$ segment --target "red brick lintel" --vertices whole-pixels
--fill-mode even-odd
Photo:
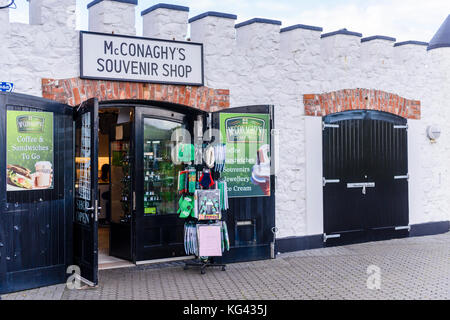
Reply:
[[[72,78],[68,79],[42,79],[42,87],[43,97],[49,99],[73,106],[79,105],[82,102],[94,97],[98,98],[99,101],[126,100],[146,100],[161,101],[183,105],[209,112],[229,108],[230,104],[230,91],[223,89],[212,89],[204,86],[200,87],[177,85],[126,82],[97,80],[88,80],[77,78]]]
[[[305,109],[305,115],[310,116],[324,116],[336,113],[353,110],[374,110],[391,113],[409,119],[421,119],[421,102],[419,101],[406,99],[394,94],[378,90],[370,89],[345,89],[333,92],[320,94],[305,94],[303,98]]]

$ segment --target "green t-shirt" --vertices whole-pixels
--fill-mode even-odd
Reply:
[[[180,144],[178,151],[178,160],[182,162],[189,162],[194,161],[195,151],[194,145],[192,144]]]

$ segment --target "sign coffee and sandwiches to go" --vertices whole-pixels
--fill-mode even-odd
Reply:
[[[7,110],[7,164],[6,177],[7,191],[25,191],[34,190],[53,189],[53,149],[54,145],[53,136],[54,132],[53,127],[53,113],[49,112],[32,112]]]
[[[136,37],[86,32],[80,32],[81,65],[81,78],[140,82],[146,82],[201,86],[203,85],[203,45],[198,43],[160,40]]]

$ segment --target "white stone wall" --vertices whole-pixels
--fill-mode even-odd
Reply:
[[[190,24],[191,30],[191,40],[194,42],[199,42],[204,44],[204,57],[205,79],[205,85],[214,88],[229,88],[230,84],[239,81],[236,79],[237,75],[233,72],[234,58],[235,54],[236,36],[234,26],[236,20],[214,17],[208,17],[195,21]],[[228,76],[222,76],[226,74]]]
[[[275,123],[280,135],[278,161],[276,223],[279,229],[278,238],[322,233],[322,221],[320,185],[321,154],[318,143],[311,143],[312,139],[321,142],[320,120],[304,116],[303,94],[358,88],[377,89],[395,93],[405,98],[422,101],[422,120],[409,120],[410,223],[450,220],[450,177],[449,173],[450,145],[449,105],[450,97],[450,48],[437,49],[427,52],[425,46],[415,45],[394,46],[390,40],[377,40],[361,43],[361,37],[350,35],[337,35],[320,39],[321,32],[301,29],[280,33],[280,26],[266,23],[255,23],[236,29],[234,19],[209,16],[190,24],[192,41],[204,43],[205,63],[205,85],[219,89],[231,89],[231,107],[259,104],[275,104]],[[66,78],[79,76],[79,35],[74,28],[74,0],[31,0],[31,25],[9,23],[7,10],[0,11],[0,53],[6,62],[0,65],[1,81],[15,82],[17,92],[41,96],[41,77]],[[134,5],[110,1],[103,1],[90,8],[90,31],[135,35]],[[188,31],[187,12],[161,8],[144,16],[143,35],[151,37],[184,40]],[[426,127],[432,124],[442,127],[442,138],[435,144],[431,144],[425,133]]]
[[[135,18],[135,5],[127,3],[106,0],[98,3],[89,8],[89,31],[130,35],[136,35]]]
[[[0,53],[3,57],[3,61],[0,65],[0,75],[2,75],[2,79],[0,82],[7,81],[11,80],[10,71],[11,71],[8,59],[10,58],[9,49],[10,28],[9,17],[9,9],[0,10],[0,30],[3,30],[0,33]],[[0,0],[0,5],[5,5],[10,2],[6,0]]]
[[[66,78],[79,75],[79,34],[75,30],[75,0],[65,0],[63,5],[59,0],[31,0],[30,5],[32,24],[11,23],[2,28],[3,35],[7,40],[1,42],[1,54],[4,58],[0,69],[2,77],[1,81],[12,81],[15,85],[15,91],[40,96],[42,95],[41,86],[41,77]],[[0,10],[0,25],[4,25],[8,10]]]
[[[188,26],[188,21],[189,11],[172,10],[164,8],[159,8],[143,16],[143,36],[146,37],[164,39],[183,41],[187,38],[186,37]]]

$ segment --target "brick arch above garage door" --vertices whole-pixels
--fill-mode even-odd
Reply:
[[[161,101],[183,105],[199,109],[205,111],[216,111],[230,107],[230,91],[223,89],[214,89],[203,86],[199,87],[179,85],[169,85],[145,83],[95,80],[88,80],[77,78],[72,78],[68,79],[42,79],[42,87],[43,97],[73,106],[79,105],[82,102],[96,96],[100,101],[125,100],[131,99]]]
[[[333,92],[320,94],[306,94],[303,96],[305,109],[305,115],[310,116],[324,116],[335,113],[353,110],[374,110],[386,112],[410,119],[420,119],[421,115],[421,101],[405,99],[395,94],[373,89],[345,89]]]

